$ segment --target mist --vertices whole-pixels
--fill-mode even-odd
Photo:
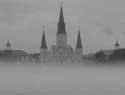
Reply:
[[[48,63],[44,64],[2,64],[1,62],[0,67],[0,94],[3,95],[29,95],[109,95],[113,94],[114,95],[124,95],[125,91],[124,92],[125,84],[125,74],[124,76],[125,69],[125,65],[106,65],[102,64],[102,65],[97,64],[99,65],[93,63],[93,65],[86,65],[86,63],[82,64],[65,64],[67,63],[61,64],[53,64]]]

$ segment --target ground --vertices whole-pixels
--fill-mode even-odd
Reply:
[[[125,73],[124,75],[125,69],[125,65],[121,64],[121,66],[119,65],[107,65],[101,64],[103,65],[98,65],[96,64],[92,66],[83,64],[35,64],[6,64],[6,65],[1,63],[0,66],[0,95],[124,95],[125,93],[124,89],[125,87]]]

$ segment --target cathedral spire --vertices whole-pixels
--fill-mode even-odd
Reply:
[[[82,43],[80,33],[80,29],[78,32],[78,36],[77,40],[76,49],[82,49]]]
[[[44,31],[44,25],[43,27],[43,34],[42,38],[41,49],[47,49],[46,41]]]
[[[61,6],[60,13],[59,22],[64,22],[63,10],[62,6],[62,2],[61,1]]]
[[[63,12],[62,3],[61,4],[60,13],[58,25],[58,32],[57,33],[61,34],[65,34],[66,33],[65,30],[65,25]]]
[[[9,39],[6,44],[6,48],[7,50],[11,50],[11,45]]]

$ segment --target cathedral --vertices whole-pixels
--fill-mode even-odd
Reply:
[[[58,26],[56,34],[56,45],[52,45],[51,48],[51,50],[48,50],[47,43],[46,44],[46,39],[44,29],[43,31],[42,40],[40,50],[40,61],[44,63],[45,61],[45,63],[48,62],[62,62],[60,63],[65,62],[80,62],[82,61],[82,57],[83,49],[81,40],[80,31],[79,29],[78,34],[78,35],[75,49],[74,49],[69,45],[67,43],[67,36],[66,27],[64,19],[62,6],[61,5],[60,12]]]

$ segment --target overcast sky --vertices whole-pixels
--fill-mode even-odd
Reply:
[[[84,52],[93,51],[106,48],[104,49],[114,48],[113,43],[114,45],[115,40],[119,40],[121,44],[121,47],[125,47],[125,5],[124,7],[125,1],[123,0],[63,0],[63,8],[66,25],[66,29],[68,34],[68,44],[70,44],[74,47],[75,47],[78,28],[80,24],[83,47]],[[5,47],[6,41],[9,40],[12,44],[12,48],[15,49],[23,49],[29,52],[39,52],[40,42],[41,44],[42,30],[42,26],[44,23],[45,27],[45,30],[47,42],[47,44],[49,47],[53,44],[55,44],[55,34],[57,31],[57,24],[59,15],[60,7],[60,0],[0,0],[0,49],[6,48]]]

